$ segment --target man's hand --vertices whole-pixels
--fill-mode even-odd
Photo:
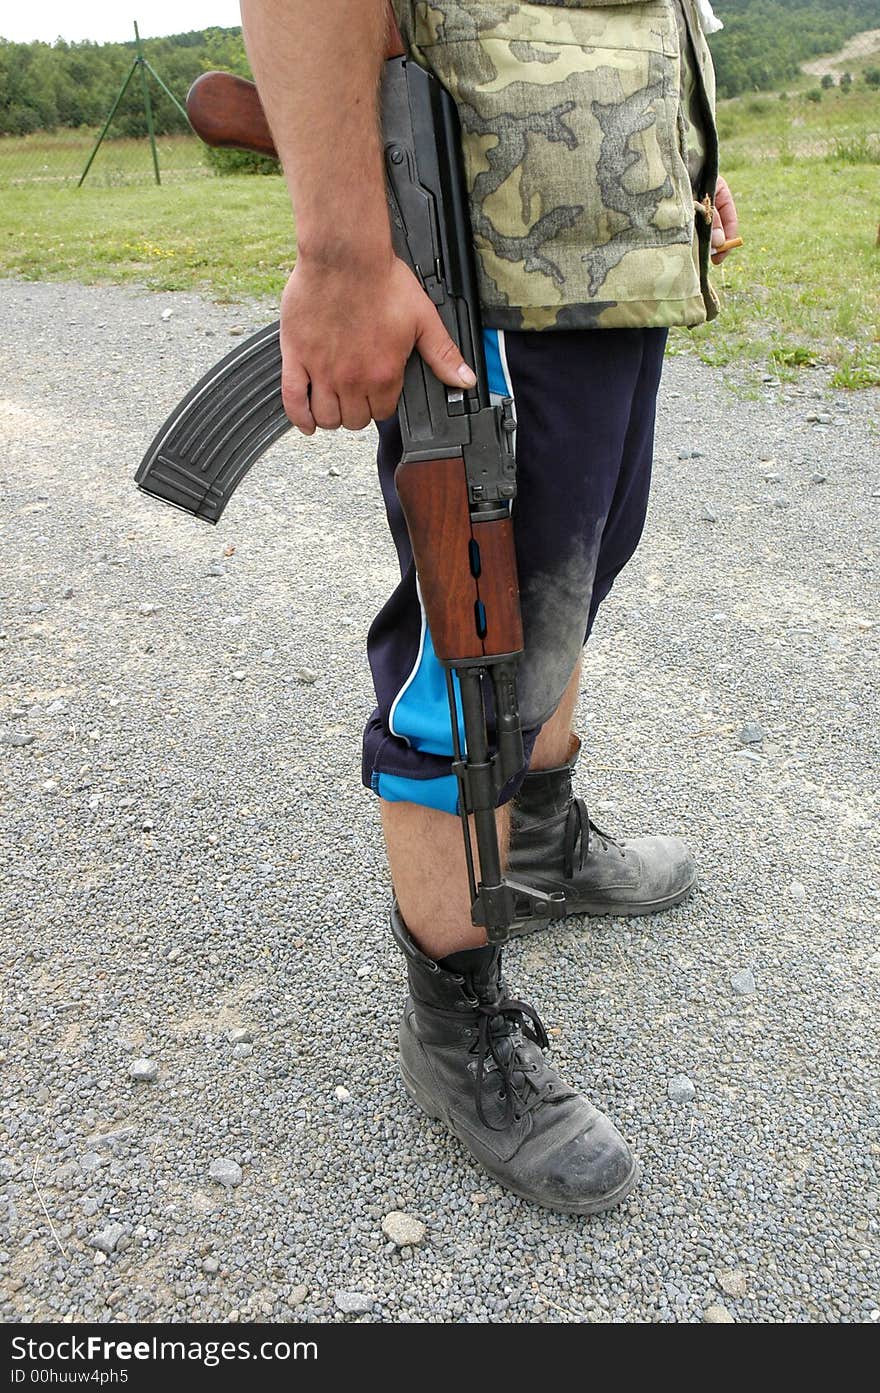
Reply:
[[[292,422],[307,436],[319,428],[356,430],[391,416],[397,407],[406,362],[415,347],[438,378],[451,387],[473,387],[476,378],[445,329],[436,309],[408,267],[393,254],[369,265],[336,265],[301,255],[284,291],[281,305],[282,391],[285,409]]]
[[[718,247],[738,236],[738,223],[736,207],[732,193],[725,179],[719,175],[716,187],[714,219],[711,240],[713,248]],[[719,254],[713,254],[711,259],[714,265],[720,265],[730,252],[726,251]]]
[[[385,187],[384,152],[378,109],[380,79],[387,43],[388,15],[386,0],[241,0],[243,27],[249,57],[275,144],[282,160],[295,213],[299,260],[283,294],[281,321],[283,403],[291,421],[307,435],[319,427],[358,429],[395,412],[406,363],[414,347],[441,381],[453,387],[474,386],[475,380],[443,326],[434,306],[406,265],[394,256]]]

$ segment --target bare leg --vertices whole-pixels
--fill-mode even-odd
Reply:
[[[423,952],[436,959],[461,950],[486,945],[485,931],[472,924],[463,835],[460,819],[456,816],[410,803],[390,803],[383,800],[381,804],[382,823],[389,863],[396,896],[407,927]],[[500,808],[496,816],[503,865],[505,861],[509,818],[506,808]]]
[[[433,959],[486,943],[485,931],[472,925],[461,821],[455,816],[410,803],[390,803],[381,801],[382,823],[392,880],[403,919],[420,948]],[[531,769],[553,768],[565,762],[570,752],[571,722],[579,691],[580,666],[578,662],[556,711],[538,735],[530,764]],[[510,818],[505,807],[496,813],[503,867],[505,863]]]
[[[535,744],[529,766],[530,770],[552,769],[564,764],[571,752],[572,721],[578,698],[582,661],[579,657],[556,711],[549,721],[542,727]]]

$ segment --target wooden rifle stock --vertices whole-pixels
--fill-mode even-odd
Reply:
[[[274,142],[256,87],[252,82],[229,73],[214,71],[199,76],[189,89],[186,100],[187,115],[197,135],[208,145],[219,148],[235,148],[277,158]]]
[[[190,122],[197,135],[208,145],[219,148],[236,148],[263,155],[278,158],[274,140],[255,83],[229,73],[213,71],[203,74],[194,81],[187,94],[186,107]],[[386,59],[401,56],[405,50],[392,8],[389,2],[387,39],[385,54]]]

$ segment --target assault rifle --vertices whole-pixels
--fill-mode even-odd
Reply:
[[[398,413],[404,449],[394,478],[408,527],[422,598],[436,655],[445,669],[453,748],[474,923],[485,928],[490,942],[506,941],[514,921],[561,913],[564,900],[503,877],[494,815],[498,794],[523,765],[523,749],[515,676],[523,641],[511,513],[515,491],[512,402],[490,403],[457,116],[453,100],[433,77],[407,58],[393,20],[380,91],[387,188],[394,250],[415,274],[478,379],[474,389],[450,389],[438,380],[415,351],[407,363]],[[282,404],[279,327],[276,322],[242,343],[196,384],[157,433],[135,477],[142,490],[216,524],[232,494],[252,464],[290,425]],[[208,72],[195,81],[186,103],[193,128],[209,144],[275,154],[273,139],[254,84],[228,74]],[[472,814],[480,870],[476,876],[468,819]],[[491,700],[493,739],[487,720],[487,700]]]

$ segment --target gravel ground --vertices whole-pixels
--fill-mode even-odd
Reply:
[[[272,306],[219,307],[194,296],[6,282],[3,287],[0,639],[3,947],[0,1310],[6,1320],[861,1321],[880,1317],[876,995],[880,971],[876,669],[880,616],[875,567],[879,499],[877,393],[833,393],[819,370],[756,392],[685,357],[670,360],[662,394],[656,484],[647,538],[604,609],[587,668],[579,718],[590,747],[581,778],[596,818],[614,832],[662,829],[687,836],[701,860],[702,888],[689,904],[654,921],[571,921],[509,950],[508,976],[542,1011],[559,1065],[617,1120],[642,1158],[643,1182],[623,1208],[594,1221],[552,1215],[505,1195],[406,1100],[396,1075],[394,1036],[404,974],[386,926],[388,896],[374,802],[359,784],[359,731],[370,697],[364,631],[396,572],[372,471],[372,435],[285,439],[258,465],[215,531],[136,493],[131,475],[163,414],[233,339],[271,318]]]

